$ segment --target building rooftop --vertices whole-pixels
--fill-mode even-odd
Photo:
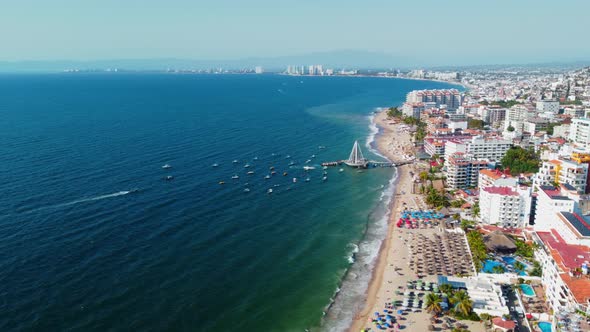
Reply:
[[[575,213],[565,212],[561,212],[561,213],[565,218],[567,221],[581,236],[586,237],[590,236],[590,225],[588,221],[582,216],[579,215]]]
[[[550,197],[553,198],[561,195],[561,190],[558,188],[551,186],[539,186],[540,191],[541,190]]]
[[[512,176],[508,174],[508,175],[501,171],[496,169],[492,170],[493,169],[487,169],[483,170],[480,170],[480,174],[487,176],[495,180],[502,178],[510,177]]]
[[[511,320],[505,320],[500,317],[494,317],[492,320],[493,325],[505,330],[514,330],[516,326],[515,322]]]
[[[587,303],[590,298],[590,280],[586,276],[574,277],[570,272],[581,267],[583,263],[590,261],[590,247],[579,245],[571,245],[566,243],[564,239],[560,236],[558,232],[553,229],[549,232],[537,232],[537,234],[543,242],[561,271],[566,272],[559,275],[567,285],[578,303]]]
[[[519,196],[518,192],[514,190],[510,187],[502,186],[491,186],[489,187],[483,188],[483,190],[491,194],[495,194],[505,196]]]

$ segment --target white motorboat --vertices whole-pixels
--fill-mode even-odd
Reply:
[[[306,178],[305,181],[305,182],[309,182],[310,180],[310,178]]]
[[[232,179],[239,179],[239,176],[238,175],[234,175],[233,174]]]
[[[339,171],[340,172],[344,172],[344,169],[340,168]]]
[[[164,169],[167,169],[172,167],[169,165],[165,165],[161,167]],[[216,167],[220,166],[216,163],[212,164],[212,167]],[[169,167],[166,167],[167,166]]]
[[[246,188],[242,191],[246,192],[250,192],[250,189],[248,188]]]
[[[271,177],[270,175],[267,175],[263,178],[268,179],[272,178]]]
[[[316,168],[312,166],[304,166],[303,169],[306,171],[313,170]]]
[[[244,167],[244,168],[248,168],[251,166],[249,164],[245,164]]]
[[[327,176],[324,176],[322,179],[322,181],[326,181],[327,180]]]
[[[296,183],[297,182],[297,178],[293,178],[293,183]]]
[[[238,160],[233,160],[232,163],[236,164],[237,162],[238,164]]]
[[[254,171],[250,171],[246,173],[249,175],[251,175],[255,173]]]
[[[169,169],[173,167],[169,164],[166,164],[161,167],[164,169]],[[213,167],[219,166],[217,164],[213,164],[214,165]]]
[[[271,194],[273,191],[272,187],[271,189],[270,187],[267,191],[268,194]]]

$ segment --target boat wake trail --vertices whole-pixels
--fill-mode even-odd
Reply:
[[[93,197],[85,198],[59,204],[46,206],[22,212],[26,213],[31,213],[51,209],[56,209],[74,205],[89,202],[112,198],[125,195],[139,191],[136,189],[132,190],[126,191],[121,191],[109,194],[101,195]]]

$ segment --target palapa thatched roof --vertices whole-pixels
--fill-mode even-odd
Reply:
[[[484,236],[483,239],[487,249],[491,251],[500,252],[504,253],[508,252],[513,253],[517,248],[514,242],[511,238],[499,231],[495,231]]]

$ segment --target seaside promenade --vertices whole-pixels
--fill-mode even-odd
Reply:
[[[414,163],[398,167],[399,177],[395,195],[392,204],[387,236],[382,244],[377,263],[367,291],[366,301],[361,311],[356,314],[349,330],[353,332],[369,328],[375,331],[375,326],[371,321],[375,312],[382,312],[386,307],[386,303],[390,303],[399,298],[396,293],[405,288],[408,282],[416,280],[418,276],[410,269],[410,242],[412,237],[417,234],[432,237],[445,231],[439,228],[427,229],[407,229],[395,227],[395,221],[399,219],[403,206],[412,209],[427,209],[421,197],[412,193],[413,179],[412,175],[417,173]],[[394,162],[399,160],[399,156],[411,154],[414,148],[409,133],[401,129],[401,126],[387,119],[386,111],[376,114],[374,121],[381,131],[377,141],[378,150]],[[431,322],[431,315],[423,309],[418,312],[405,313],[398,322],[401,327],[400,331],[427,331]],[[467,326],[468,330],[476,332],[485,330],[481,323],[462,321],[461,324]],[[426,275],[422,280],[426,282],[436,282],[436,275]],[[399,329],[386,329],[391,332]]]

